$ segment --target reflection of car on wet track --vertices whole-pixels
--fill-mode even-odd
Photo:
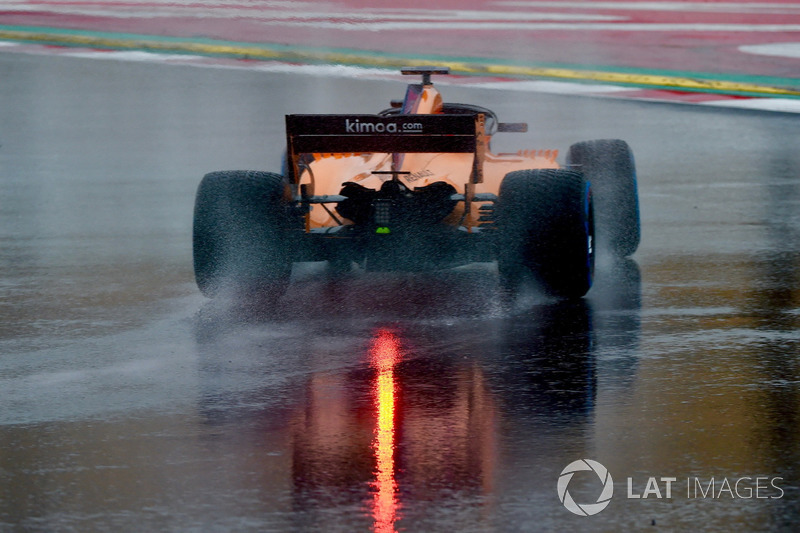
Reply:
[[[446,103],[431,81],[432,74],[448,74],[446,67],[403,68],[403,74],[422,75],[422,83],[408,85],[404,100],[392,102],[392,107],[374,115],[286,115],[287,155],[283,174],[253,171],[214,172],[204,176],[197,193],[194,224],[194,264],[197,283],[203,293],[211,297],[230,291],[278,298],[287,285],[293,261],[328,261],[332,271],[349,271],[354,262],[369,270],[421,270],[447,268],[473,262],[497,260],[502,287],[513,294],[525,277],[532,277],[547,293],[560,297],[581,297],[591,288],[596,250],[603,249],[621,258],[633,254],[639,243],[639,211],[633,155],[626,142],[619,140],[594,140],[571,145],[564,166],[557,162],[558,150],[524,150],[511,154],[492,154],[490,142],[496,132],[527,132],[527,123],[501,123],[491,110],[475,105]]]

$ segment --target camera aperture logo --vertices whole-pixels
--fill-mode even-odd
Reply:
[[[599,462],[589,459],[581,459],[573,462],[563,469],[558,479],[557,488],[559,499],[566,509],[579,516],[591,516],[597,514],[606,508],[610,502],[613,495],[613,480],[607,469]],[[593,471],[599,479],[598,487],[603,486],[595,503],[577,503],[570,494],[568,487],[575,473],[581,471]]]

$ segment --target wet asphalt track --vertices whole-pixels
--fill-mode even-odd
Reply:
[[[433,275],[361,275],[329,283],[313,268],[299,269],[281,308],[268,312],[212,304],[197,293],[191,273],[191,217],[194,191],[203,173],[222,168],[278,169],[285,112],[369,112],[402,95],[403,84],[0,53],[0,531],[167,530],[460,530],[611,529],[643,527],[788,530],[800,519],[800,186],[800,124],[795,116],[443,87],[446,99],[484,104],[508,120],[531,122],[531,134],[496,139],[496,148],[566,148],[573,141],[604,137],[627,138],[638,158],[644,241],[633,262],[603,266],[590,298],[570,305],[545,302],[533,295],[512,314],[500,312],[493,273],[486,265]],[[601,461],[614,477],[615,495],[606,511],[590,518],[571,515],[559,502],[555,483],[564,466],[581,457]],[[705,490],[711,478],[731,483],[746,477],[738,494],[701,497],[686,490],[698,479]],[[628,498],[627,493],[642,495],[649,477],[675,477],[672,499]],[[576,478],[569,488],[576,502],[591,503],[598,495],[597,480]]]

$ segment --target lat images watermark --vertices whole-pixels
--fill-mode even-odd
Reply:
[[[630,500],[664,499],[683,498],[688,500],[697,499],[739,499],[744,500],[755,499],[766,500],[783,498],[785,491],[781,486],[782,476],[757,476],[713,477],[691,476],[680,480],[674,476],[648,476],[641,478],[628,477],[626,481],[627,489],[625,497]],[[557,484],[557,492],[560,501],[568,511],[581,516],[591,516],[599,513],[609,506],[614,493],[613,480],[609,470],[599,462],[589,459],[580,459],[571,463],[564,468],[559,476]],[[576,474],[583,474],[583,486],[577,499],[570,491],[570,484]],[[586,477],[586,473],[593,473],[593,476]],[[596,500],[592,500],[597,493]]]

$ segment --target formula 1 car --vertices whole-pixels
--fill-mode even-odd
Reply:
[[[497,261],[502,290],[514,294],[524,279],[532,277],[548,295],[565,298],[580,298],[591,288],[596,252],[600,248],[622,258],[634,253],[641,239],[635,163],[629,146],[622,140],[598,140],[576,143],[569,148],[564,167],[557,162],[558,150],[522,150],[514,154],[491,153],[491,138],[498,132],[527,132],[527,123],[500,123],[493,111],[474,105],[446,103],[431,81],[431,75],[450,74],[447,67],[402,68],[402,74],[423,76],[421,82],[408,85],[404,100],[393,101],[389,109],[370,115],[286,115],[287,150],[283,172],[231,171],[207,173],[198,187],[194,216],[194,267],[197,284],[204,295],[213,297],[230,292],[279,299],[288,284],[293,262],[328,261],[332,272],[350,271],[354,263],[369,271],[443,269],[475,262]]]

